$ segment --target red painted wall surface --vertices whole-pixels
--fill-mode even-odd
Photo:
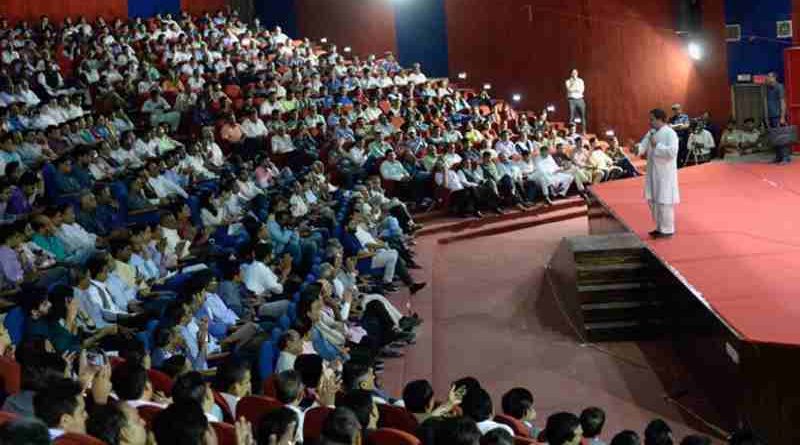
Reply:
[[[105,18],[127,17],[128,11],[128,0],[0,0],[0,15],[7,17],[13,21],[22,19],[37,20],[42,15],[46,14],[54,21],[58,22],[67,16],[75,17],[82,14],[91,20],[101,15]]]
[[[657,107],[669,108],[673,102],[680,102],[692,116],[708,109],[718,122],[727,119],[730,108],[730,95],[727,83],[723,0],[704,1],[704,25],[709,36],[704,60],[696,63],[688,58],[683,41],[670,29],[674,23],[671,2],[633,2],[626,0],[581,0],[570,2],[558,0],[511,0],[500,2],[480,0],[446,0],[450,74],[467,71],[474,86],[491,81],[496,96],[508,98],[516,91],[523,95],[522,108],[540,109],[547,103],[556,103],[558,119],[565,119],[567,107],[563,83],[572,67],[578,68],[587,85],[587,96],[590,130],[601,132],[612,127],[625,137],[638,137],[645,132],[648,110]]]
[[[181,0],[181,9],[189,12],[194,15],[199,15],[207,11],[213,13],[219,9],[225,10],[230,1],[227,0]],[[132,2],[136,0],[128,0]]]
[[[316,39],[327,37],[329,41],[338,45],[340,53],[345,46],[350,46],[356,54],[365,55],[373,53],[379,55],[387,51],[397,52],[396,42],[394,12],[391,0],[296,0],[295,7],[300,36]]]

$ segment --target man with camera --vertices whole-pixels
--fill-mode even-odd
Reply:
[[[695,165],[710,159],[712,152],[715,147],[714,139],[710,131],[705,128],[705,122],[700,119],[691,122],[690,126],[691,130],[687,143],[688,149],[687,159],[684,161],[684,165],[688,164],[690,158]]]

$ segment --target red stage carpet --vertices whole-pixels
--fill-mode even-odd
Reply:
[[[715,163],[679,170],[679,179],[682,202],[676,208],[676,236],[670,239],[651,240],[646,233],[654,228],[643,194],[643,177],[601,184],[593,189],[595,194],[617,218],[643,239],[655,253],[687,282],[725,322],[745,339],[756,342],[799,345],[800,341],[800,231],[800,167],[797,162],[787,166]]]

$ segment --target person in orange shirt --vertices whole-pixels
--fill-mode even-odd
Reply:
[[[161,83],[161,88],[164,93],[168,94],[172,94],[176,95],[181,92],[184,91],[185,87],[180,78],[178,74],[175,70],[170,69],[169,71]]]

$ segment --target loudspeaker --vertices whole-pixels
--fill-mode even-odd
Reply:
[[[676,31],[679,33],[694,33],[702,30],[702,0],[675,0]]]

